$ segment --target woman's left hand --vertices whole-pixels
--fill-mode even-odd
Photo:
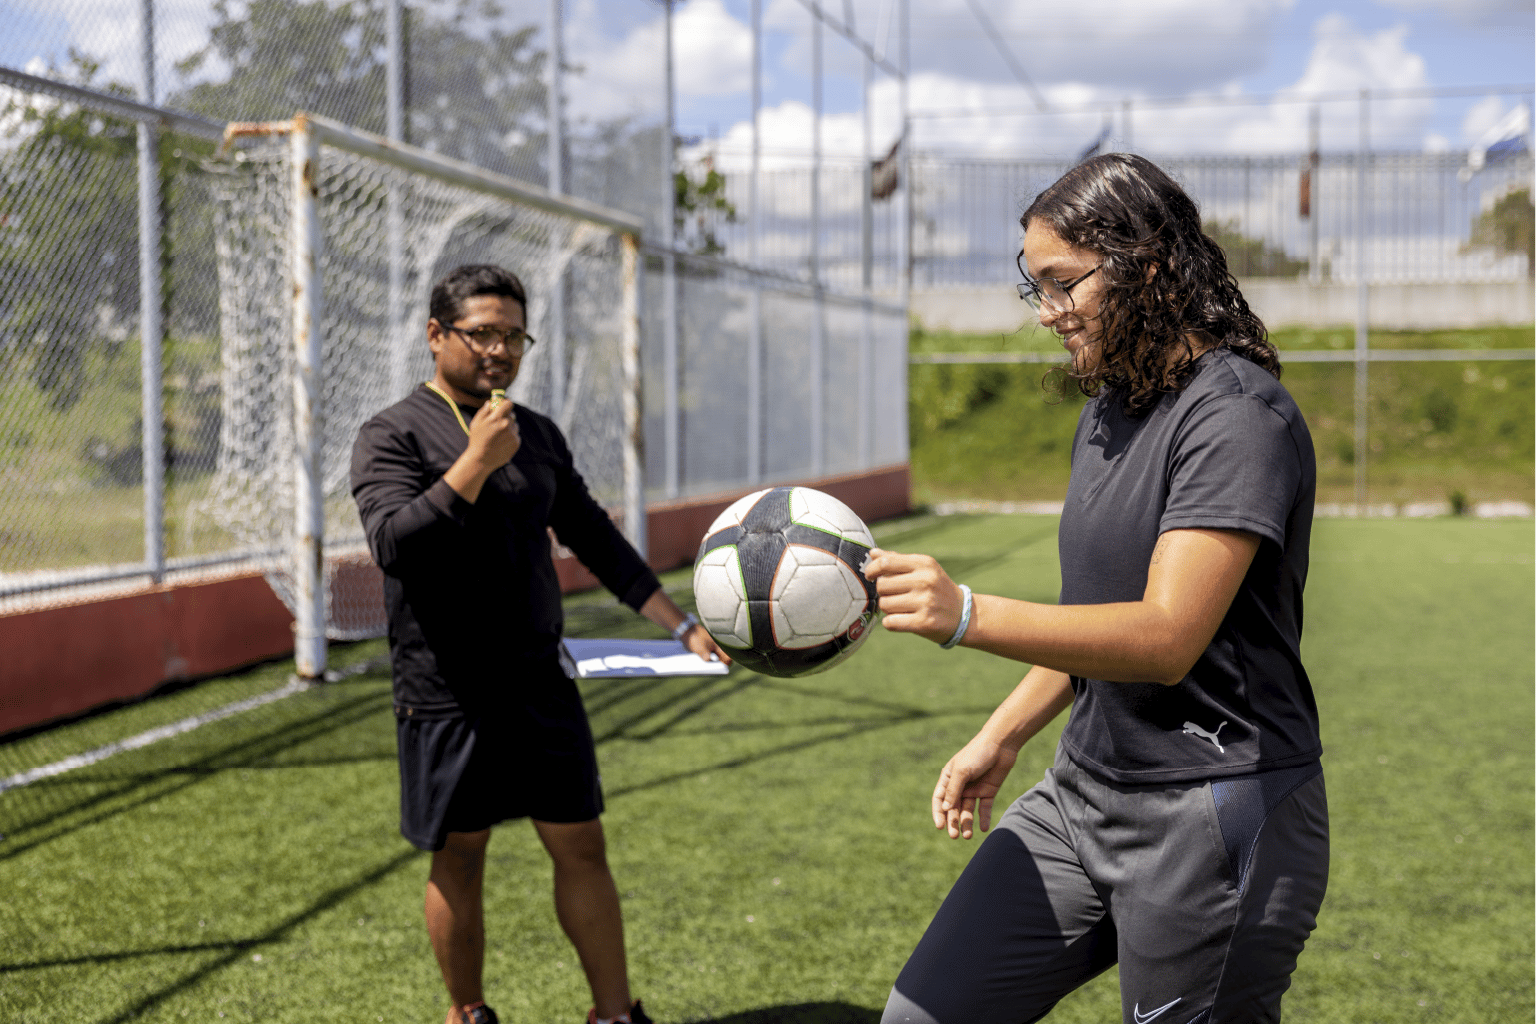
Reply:
[[[955,633],[961,617],[964,600],[963,593],[934,558],[926,555],[897,553],[876,548],[871,550],[863,569],[864,575],[876,583],[885,628],[893,631],[914,633],[937,643],[947,642]]]

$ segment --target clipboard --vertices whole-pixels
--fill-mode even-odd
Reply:
[[[583,638],[566,638],[561,643],[561,658],[568,673],[576,679],[643,677],[723,676],[728,674],[729,666],[722,662],[708,661],[689,651],[681,641]]]

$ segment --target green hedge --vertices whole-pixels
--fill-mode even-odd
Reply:
[[[1536,448],[1536,368],[1531,361],[1491,362],[1372,363],[1368,407],[1368,480],[1370,501],[1531,499]],[[960,365],[914,364],[909,371],[909,417],[914,481],[919,501],[956,497],[1026,500],[1060,499],[1066,484],[1071,440],[1083,399],[1075,394],[1051,394],[1050,364]],[[1317,448],[1321,501],[1352,501],[1354,482],[1354,369],[1351,363],[1289,363],[1282,377],[1307,418]],[[1466,331],[1372,333],[1372,347],[1402,349],[1530,348],[1531,328],[1492,328]],[[964,335],[913,331],[912,352],[1045,350],[1051,339],[1039,332],[1010,335]],[[1273,332],[1272,339],[1281,350],[1353,348],[1351,328],[1326,330],[1292,329]]]

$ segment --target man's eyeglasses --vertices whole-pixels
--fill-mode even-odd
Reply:
[[[1070,312],[1076,307],[1070,291],[1097,272],[1104,264],[1100,264],[1080,277],[1065,283],[1053,278],[1031,279],[1026,273],[1026,279],[1016,285],[1019,297],[1028,302],[1037,312],[1043,303],[1047,303],[1057,311],[1063,313]]]
[[[438,321],[442,327],[461,336],[467,346],[477,355],[486,355],[499,345],[504,345],[509,356],[519,357],[535,343],[535,339],[520,328],[503,329],[487,326],[470,329],[465,329]]]

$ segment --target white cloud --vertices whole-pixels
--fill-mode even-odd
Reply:
[[[95,82],[118,82],[139,91],[142,84],[142,0],[76,0],[62,3],[57,0],[11,0],[10,6],[19,11],[31,11],[43,16],[43,25],[65,25],[62,36],[9,40],[10,46],[25,46],[47,62],[66,70],[68,50],[72,47],[102,63]],[[205,0],[156,0],[154,7],[156,31],[156,90],[159,100],[176,84],[174,64],[207,43],[212,18],[211,5]]]
[[[1214,86],[1264,65],[1271,35],[1295,0],[1139,0],[1085,0],[1045,7],[1037,0],[981,0],[989,17],[1032,81],[1041,87],[1078,82],[1157,94]],[[912,70],[994,84],[1018,84],[965,0],[925,0],[912,11]],[[809,74],[808,15],[796,0],[773,0],[764,19],[770,26],[799,34],[784,56],[783,68],[798,77]],[[856,23],[882,46],[888,34],[880,16],[884,4],[867,0],[855,4]],[[828,33],[828,71],[857,72],[855,50],[832,41]],[[840,17],[840,6],[828,5]]]
[[[1468,108],[1461,125],[1463,140],[1469,143],[1475,142],[1479,139],[1504,117],[1506,108],[1503,98],[1497,95],[1489,95]]]
[[[580,5],[567,37],[569,58],[585,69],[569,86],[572,113],[593,118],[660,113],[663,97],[665,26],[661,12],[630,29],[621,39],[608,39],[601,33],[601,13],[594,2]],[[749,27],[732,16],[720,0],[692,0],[676,8],[673,19],[675,81],[679,97],[741,93],[750,89],[751,36]]]
[[[27,123],[28,110],[46,112],[59,106],[60,102],[45,94],[34,93],[5,86],[0,86],[0,119],[0,148],[11,151],[36,131],[36,125]],[[47,76],[47,63],[41,57],[34,57],[28,61],[22,70],[35,76]]]
[[[1045,88],[1049,104],[1066,113],[1032,114],[1033,100],[1021,86],[1010,82],[989,82],[941,72],[918,72],[910,81],[913,110],[976,111],[976,116],[915,119],[916,145],[921,149],[985,156],[1067,159],[1078,154],[1099,135],[1105,125],[1105,113],[1084,106],[1109,106],[1112,148],[1126,145],[1148,153],[1296,153],[1308,146],[1309,103],[1297,100],[1311,93],[1420,88],[1429,85],[1424,59],[1409,48],[1406,29],[1401,26],[1366,34],[1338,15],[1320,18],[1308,62],[1295,82],[1280,93],[1281,101],[1259,106],[1228,102],[1243,98],[1235,84],[1190,94],[1186,107],[1133,107],[1129,141],[1120,105],[1121,91],[1109,85],[1073,82]],[[1430,99],[1377,99],[1370,105],[1370,137],[1374,148],[1435,148],[1449,143],[1429,133]],[[803,163],[811,147],[812,112],[804,103],[784,103],[764,111],[762,122],[765,167]],[[1358,104],[1352,102],[1324,104],[1322,123],[1324,148],[1351,149],[1359,139]],[[856,112],[823,118],[823,151],[830,156],[857,156],[861,150],[861,119]],[[880,80],[873,91],[874,147],[878,155],[896,135],[895,82]],[[722,164],[744,166],[750,143],[750,124],[741,121],[723,133],[718,150]],[[1502,108],[1481,119],[1493,123]]]
[[[1432,11],[1449,17],[1459,22],[1485,25],[1513,16],[1528,18],[1531,13],[1531,5],[1528,0],[1376,0],[1380,5],[1407,12],[1419,12]]]
[[[1329,14],[1320,19],[1314,29],[1315,43],[1306,67],[1298,80],[1280,94],[1287,99],[1318,93],[1425,88],[1430,84],[1424,59],[1406,46],[1407,28],[1401,25],[1371,34],[1360,33],[1343,15]],[[1306,147],[1308,110],[1305,103],[1283,102],[1241,117],[1231,127],[1226,148],[1239,152],[1294,151]],[[1369,106],[1369,136],[1373,148],[1420,144],[1434,102],[1427,98],[1373,100]],[[1323,108],[1322,143],[1327,148],[1354,148],[1359,142],[1358,105],[1330,103]]]
[[[720,0],[691,0],[674,15],[674,37],[679,94],[700,96],[749,91],[751,85],[750,76],[752,41],[749,27],[731,16]]]

